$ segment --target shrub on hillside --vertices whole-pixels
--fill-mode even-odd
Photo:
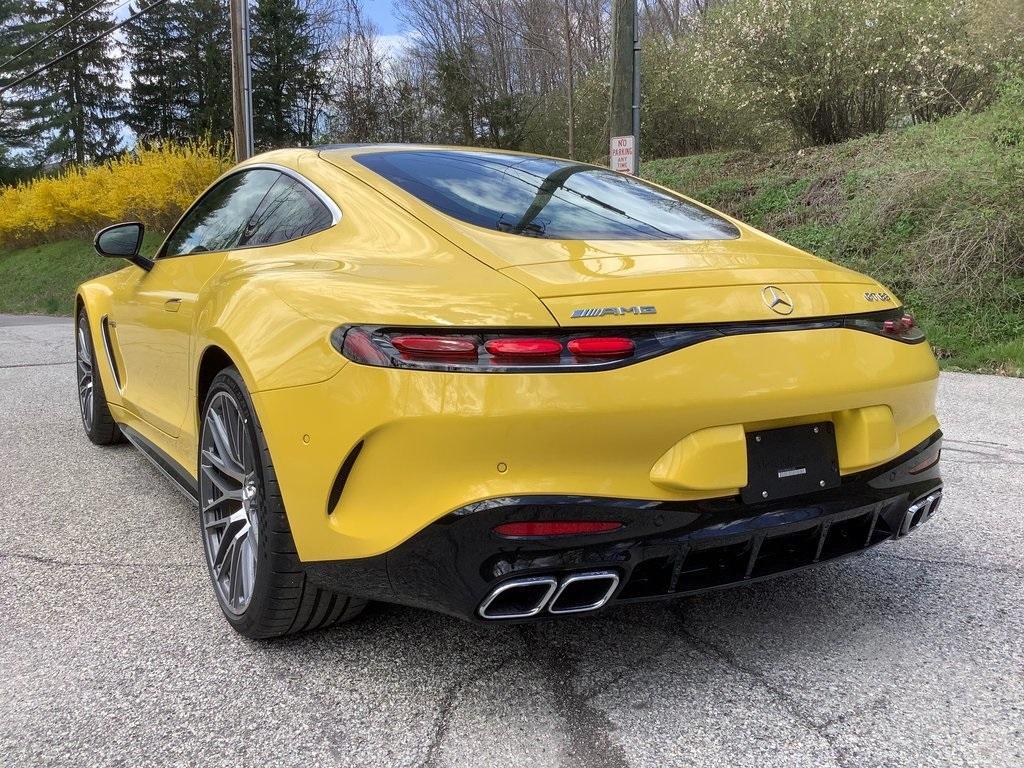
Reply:
[[[740,103],[790,126],[803,145],[823,145],[883,131],[895,123],[927,121],[987,103],[993,96],[999,63],[1015,58],[1019,50],[1020,13],[1004,15],[1002,29],[989,21],[1001,9],[1000,0],[845,0],[841,3],[818,0],[733,0],[711,12],[694,38],[695,55],[705,58],[708,77],[718,90],[708,97]]]
[[[73,166],[53,176],[0,188],[0,245],[8,247],[49,242],[66,238],[88,236],[107,224],[136,219],[159,231],[168,231],[186,206],[232,163],[223,146],[199,142],[182,144],[166,142],[136,149],[104,164],[92,166]]]
[[[644,174],[725,210],[797,246],[870,275],[887,285],[918,314],[939,354],[965,367],[1024,373],[1024,207],[1024,78],[1007,81],[996,103],[978,114],[962,113],[933,123],[826,147],[767,155],[737,152],[644,163]]]

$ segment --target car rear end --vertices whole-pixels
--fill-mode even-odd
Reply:
[[[856,553],[913,531],[938,510],[943,492],[938,466],[942,438],[933,408],[939,370],[923,334],[898,301],[870,278],[830,265],[730,221],[721,239],[601,240],[523,236],[522,221],[538,228],[532,205],[491,232],[431,209],[400,188],[383,187],[381,192],[436,232],[535,295],[553,318],[547,327],[502,326],[498,307],[493,322],[473,326],[359,321],[340,324],[331,343],[346,364],[335,376],[318,384],[259,393],[266,433],[318,449],[274,453],[297,550],[313,576],[347,593],[427,607],[481,622],[511,622],[598,611],[611,604],[670,597],[745,583]]]

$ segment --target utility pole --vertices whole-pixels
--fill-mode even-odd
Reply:
[[[574,80],[572,46],[572,34],[570,18],[569,0],[565,0],[564,5],[565,40],[568,99],[568,159],[575,160],[575,140],[574,136],[575,108]]]
[[[610,135],[610,164],[613,169],[634,174],[639,172],[639,58],[640,50],[637,21],[637,0],[612,0],[612,36],[611,97],[609,121]]]
[[[230,0],[229,6],[231,30],[233,133],[235,156],[236,162],[240,162],[254,155],[250,50],[249,44],[250,30],[248,0]]]

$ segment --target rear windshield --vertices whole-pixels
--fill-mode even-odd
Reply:
[[[587,165],[553,159],[478,152],[412,150],[361,154],[354,159],[439,211],[461,220],[484,228],[526,236],[556,239],[681,240],[721,240],[740,236],[734,225],[709,211],[656,188],[636,178]]]

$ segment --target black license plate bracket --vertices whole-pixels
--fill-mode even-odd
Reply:
[[[838,456],[833,424],[829,421],[746,433],[748,469],[748,484],[741,491],[741,499],[747,503],[771,501],[840,486]]]

